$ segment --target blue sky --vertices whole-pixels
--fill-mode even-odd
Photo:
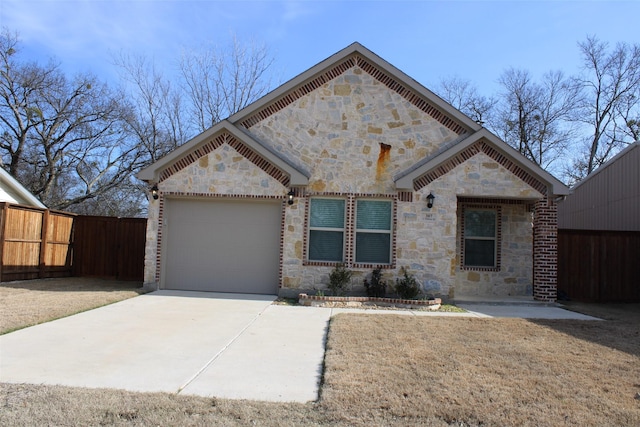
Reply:
[[[496,79],[508,67],[527,69],[537,78],[546,71],[559,69],[570,75],[579,71],[580,59],[577,43],[591,34],[610,42],[640,42],[640,1],[330,1],[314,1],[116,0],[0,0],[0,25],[18,33],[23,42],[23,52],[28,58],[42,62],[54,57],[67,72],[90,71],[111,80],[116,74],[110,58],[114,52],[141,53],[153,58],[159,67],[173,73],[182,48],[196,48],[207,43],[227,44],[232,33],[242,41],[255,40],[265,43],[275,58],[276,81],[283,82],[302,72],[355,41],[359,42],[427,87],[432,88],[444,77],[457,76],[474,82],[483,94],[491,96],[497,89]]]

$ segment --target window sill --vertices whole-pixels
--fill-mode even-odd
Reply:
[[[497,272],[501,271],[501,270],[500,266],[496,267],[491,267],[471,266],[460,266],[460,270],[463,271],[471,271],[492,272]]]

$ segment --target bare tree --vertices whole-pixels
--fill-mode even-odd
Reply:
[[[541,83],[535,83],[529,72],[512,68],[505,71],[499,79],[503,91],[495,125],[498,134],[507,142],[535,163],[548,170],[552,170],[558,167],[557,163],[570,145],[573,131],[571,119],[579,89],[560,72],[548,72],[543,77]]]
[[[114,61],[121,71],[122,80],[128,84],[127,90],[128,96],[133,108],[132,113],[127,118],[127,124],[133,138],[140,147],[145,158],[140,160],[149,165],[188,140],[190,130],[187,127],[181,93],[163,75],[150,60],[143,56],[132,57],[121,53]]]
[[[458,77],[449,78],[441,80],[437,89],[439,95],[445,100],[453,106],[464,113],[477,123],[490,126],[493,121],[494,108],[497,102],[495,98],[488,98],[479,94],[477,89],[469,80],[465,80]]]
[[[590,136],[584,143],[584,154],[576,160],[570,174],[573,179],[579,179],[589,174],[627,144],[639,138],[640,102],[640,45],[636,44],[618,43],[613,49],[609,49],[609,45],[592,36],[578,44],[583,60],[583,75],[576,78],[576,83],[583,89],[578,120],[591,129]]]
[[[128,181],[130,175],[139,165],[138,147],[125,138],[124,119],[129,112],[124,95],[114,91],[91,75],[79,75],[69,80],[53,62],[44,66],[34,63],[27,63],[19,61],[18,36],[5,30],[0,36],[0,147],[2,157],[10,173],[48,206],[57,209],[71,209],[91,199],[107,193]]]
[[[254,42],[244,45],[234,37],[230,45],[225,48],[212,47],[198,51],[185,51],[180,61],[180,68],[186,92],[189,98],[192,123],[198,132],[204,131],[223,119],[233,114],[265,94],[270,88],[270,81],[266,73],[273,63],[273,59],[264,45],[259,45]]]

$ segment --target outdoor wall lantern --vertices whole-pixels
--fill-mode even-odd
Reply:
[[[435,197],[430,191],[430,193],[427,197],[427,206],[430,210],[433,206]]]
[[[292,205],[294,202],[294,196],[295,194],[293,190],[290,190],[287,195],[288,196],[288,200],[287,201],[288,205]]]
[[[157,184],[154,184],[151,189],[151,194],[154,200],[157,200],[159,197],[159,190]]]

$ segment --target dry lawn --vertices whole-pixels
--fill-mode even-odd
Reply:
[[[183,396],[160,393],[151,394],[47,386],[0,384],[0,425],[24,426],[41,425],[71,426],[82,425],[155,426],[159,425],[292,426],[330,425],[343,426],[448,426],[527,426],[640,426],[640,305],[600,306],[572,304],[571,309],[611,319],[603,322],[593,321],[494,319],[474,319],[355,314],[340,315],[332,319],[328,338],[324,377],[319,402],[306,404],[281,404]]]
[[[519,319],[471,319],[392,317],[355,315],[338,317],[332,322],[326,358],[326,370],[321,405],[336,418],[353,425],[364,425],[362,418],[384,426],[400,419],[408,424],[420,424],[433,417],[450,423],[461,422],[472,425],[539,426],[639,426],[640,420],[640,313],[635,312],[617,321],[530,321]]]
[[[142,293],[141,284],[137,282],[119,281],[90,278],[69,278],[6,282],[0,283],[0,334],[70,315],[136,296]]]

